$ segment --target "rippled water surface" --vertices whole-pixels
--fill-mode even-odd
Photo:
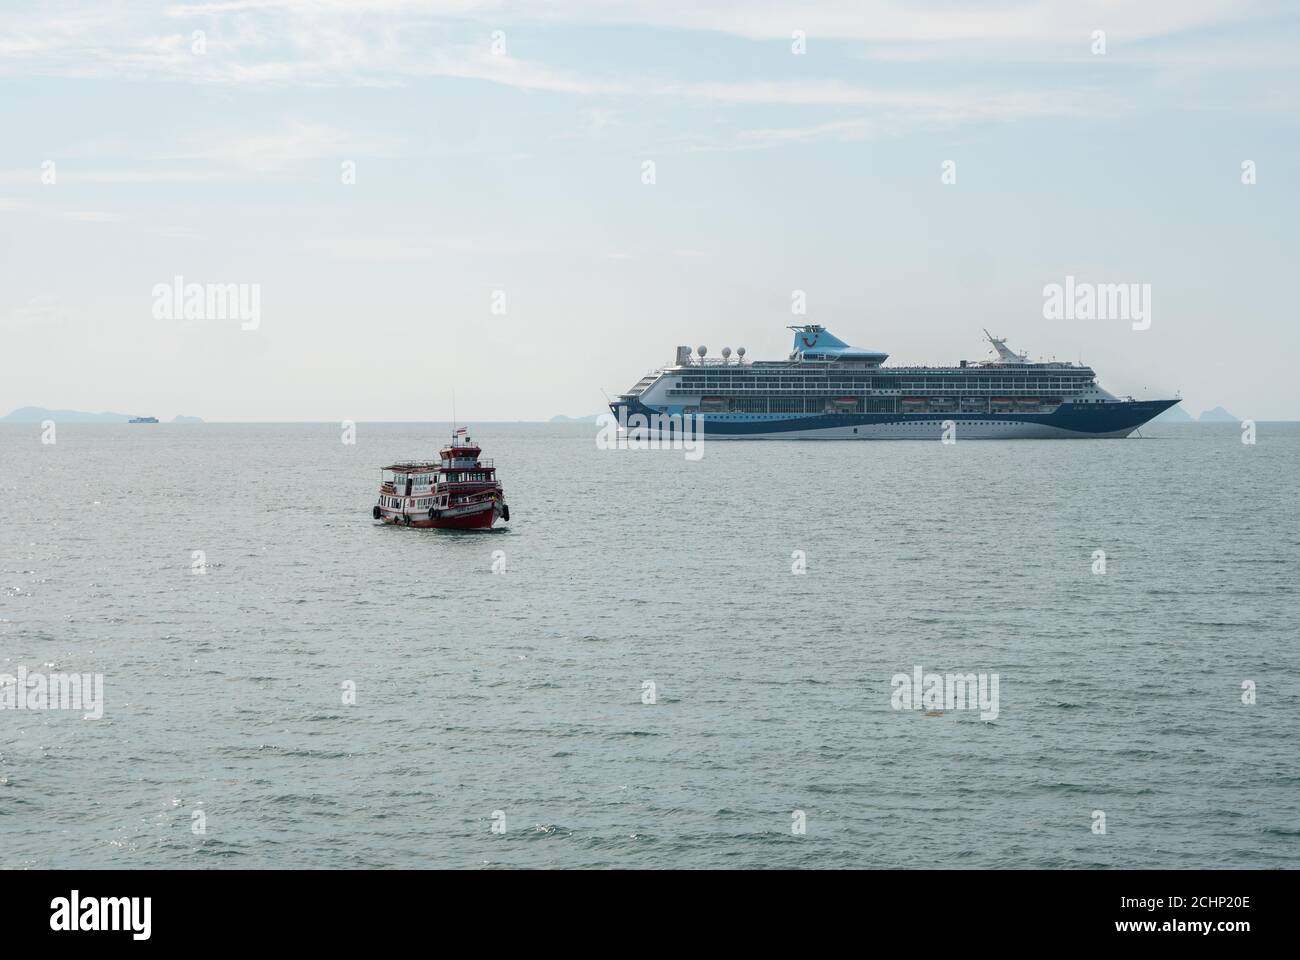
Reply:
[[[712,442],[697,463],[674,451],[598,451],[592,425],[481,425],[475,434],[500,469],[515,522],[492,534],[454,534],[383,527],[370,520],[380,466],[397,458],[434,457],[443,427],[361,424],[352,447],[336,425],[67,425],[45,446],[38,426],[0,425],[0,671],[103,673],[104,718],[71,711],[0,710],[0,830],[8,867],[523,867],[1300,866],[1300,607],[1298,603],[1300,426],[1261,423],[1257,445],[1242,445],[1236,425],[1156,425],[1130,441]],[[893,710],[890,678],[920,665],[930,671],[998,673],[999,716]],[[794,811],[806,814],[806,836],[791,833]],[[1258,703],[1242,704],[1245,680],[1255,681]],[[207,573],[192,573],[193,551],[205,552]],[[1095,550],[1106,551],[1106,573],[1093,573]],[[1094,811],[1105,811],[1106,834],[1093,833]]]

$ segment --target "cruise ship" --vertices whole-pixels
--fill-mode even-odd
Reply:
[[[725,347],[720,358],[709,358],[705,347],[678,346],[674,363],[652,372],[609,404],[622,428],[663,436],[682,428],[682,417],[693,417],[708,438],[759,439],[926,439],[1123,438],[1180,400],[1141,400],[1117,397],[1101,387],[1092,368],[1067,362],[1033,362],[1009,348],[1005,339],[985,333],[996,355],[990,359],[960,362],[958,366],[885,366],[888,354],[852,347],[819,325],[794,326],[793,350],[785,361],[748,361],[743,347],[734,353]]]

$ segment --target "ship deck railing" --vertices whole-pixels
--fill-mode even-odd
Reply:
[[[1092,371],[1089,366],[1070,361],[1048,360],[1031,361],[1024,363],[1004,363],[997,361],[966,361],[966,366],[947,364],[886,364],[855,359],[812,359],[753,361],[748,359],[739,363],[733,358],[725,362],[720,359],[708,358],[702,364],[694,360],[686,364],[672,364],[650,371],[643,378],[657,377],[665,373],[688,373],[704,370],[715,372],[729,368],[740,368],[747,371],[812,368],[824,370],[833,368],[876,371],[887,373],[921,370],[947,372],[1023,370],[1028,371],[1057,369],[1075,371]]]
[[[879,389],[867,386],[830,382],[832,383],[800,386],[744,384],[723,386],[715,385],[698,388],[670,388],[667,392],[669,396],[720,395],[747,395],[801,396],[812,397],[826,393],[860,396],[890,396],[939,392],[957,395],[1016,395],[1035,396],[1045,394],[1067,394],[1081,391],[1092,384],[1088,383],[1072,384],[995,386],[957,387],[952,384],[932,385],[925,384]]]
[[[437,460],[435,461],[425,461],[411,462],[382,467],[382,471],[401,473],[436,473],[445,469],[458,470],[475,469],[472,465],[443,467],[444,461]],[[494,469],[494,458],[486,458],[477,460],[477,467]],[[450,458],[467,460],[471,458]]]
[[[423,472],[437,469],[441,461],[434,460],[432,461],[410,461],[398,463],[380,468],[384,471],[401,472]]]

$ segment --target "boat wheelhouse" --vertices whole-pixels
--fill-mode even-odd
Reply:
[[[382,468],[378,501],[372,510],[372,517],[385,523],[422,528],[451,529],[488,529],[499,519],[509,522],[510,514],[493,460],[480,458],[481,448],[469,437],[466,428],[459,428],[449,443],[440,450],[440,459],[432,461],[403,461]]]
[[[946,423],[956,424],[956,436],[964,439],[1122,437],[1179,401],[1122,399],[1101,388],[1092,367],[1054,360],[1034,362],[1008,348],[1006,340],[984,332],[996,356],[980,361],[961,360],[957,366],[885,366],[888,354],[850,346],[819,325],[794,326],[793,351],[782,361],[746,361],[744,349],[724,349],[720,358],[708,358],[706,348],[677,347],[676,361],[647,375],[609,405],[621,424],[653,434],[680,429],[680,417],[693,417],[709,438],[929,439],[942,436]]]

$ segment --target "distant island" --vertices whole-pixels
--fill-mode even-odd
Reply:
[[[1166,410],[1153,419],[1152,422],[1177,422],[1181,423],[1188,422],[1194,422],[1194,418],[1189,415],[1180,403]]]
[[[1199,417],[1199,422],[1239,422],[1239,418],[1228,412],[1221,406],[1216,406],[1215,408],[1202,412]]]
[[[38,407],[22,407],[0,418],[0,422],[29,423],[38,423],[49,420],[59,423],[127,423],[139,416],[107,412],[94,413],[74,410],[60,410]],[[194,424],[204,422],[201,418],[179,415],[171,419],[171,423]]]
[[[1202,412],[1198,417],[1194,418],[1185,411],[1180,404],[1165,410],[1151,422],[1181,423],[1204,422],[1240,422],[1239,418],[1230,413],[1221,406]]]

